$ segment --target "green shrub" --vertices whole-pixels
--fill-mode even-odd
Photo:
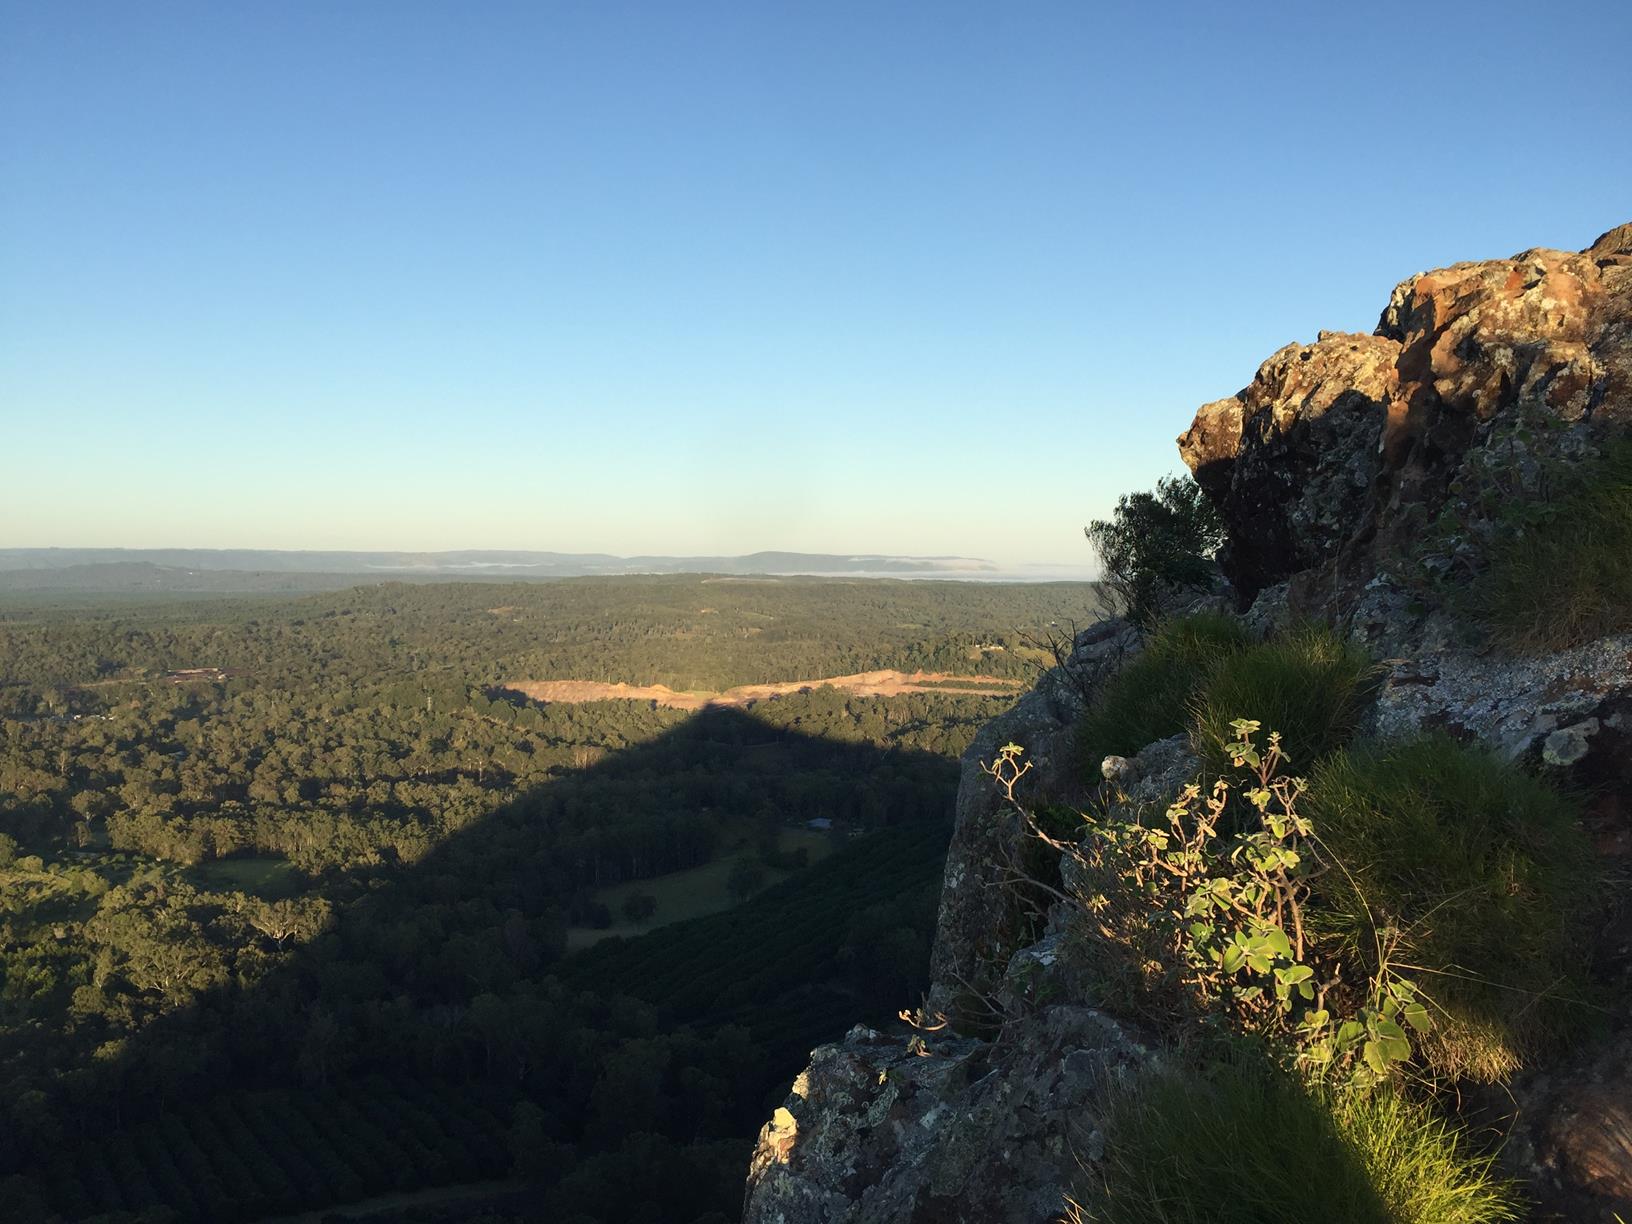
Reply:
[[[1528,1049],[1580,1019],[1583,1010],[1567,1001],[1578,995],[1580,899],[1592,895],[1591,854],[1570,799],[1484,751],[1433,736],[1400,744],[1369,747],[1334,755],[1315,768],[1303,806],[1335,867],[1320,878],[1315,920],[1345,943],[1351,964],[1376,966],[1378,930],[1399,943],[1388,955],[1431,1002],[1437,1026],[1424,1047],[1430,1066],[1446,1074],[1498,1081],[1519,1068]]]
[[[1233,721],[1247,716],[1281,732],[1286,759],[1293,772],[1305,774],[1316,760],[1342,746],[1351,737],[1375,691],[1376,669],[1364,652],[1327,628],[1307,624],[1219,659],[1191,705],[1194,746],[1211,774],[1224,773],[1230,759],[1225,747],[1235,736]]]
[[[1385,1088],[1366,1093],[1320,1091],[1244,1057],[1197,1072],[1174,1070],[1147,1075],[1116,1096],[1106,1126],[1106,1154],[1097,1183],[1079,1189],[1076,1219],[1104,1224],[1300,1224],[1315,1220],[1357,1224],[1484,1224],[1518,1219],[1513,1192],[1494,1176],[1489,1160],[1466,1155],[1455,1131],[1422,1107]]]
[[[1212,558],[1224,539],[1222,519],[1200,488],[1188,476],[1160,478],[1155,491],[1122,496],[1110,520],[1098,520],[1083,529],[1102,565],[1101,581],[1119,611],[1138,624],[1148,624],[1157,617],[1164,596],[1186,588],[1205,585],[1215,573]]]
[[[1132,755],[1150,743],[1178,734],[1187,728],[1191,701],[1220,659],[1246,649],[1251,638],[1238,619],[1220,613],[1204,613],[1164,622],[1149,636],[1144,649],[1104,684],[1095,703],[1079,724],[1078,743],[1083,766],[1095,776],[1105,755]]]
[[[1070,842],[1051,841],[1075,866],[1059,873],[1080,912],[1075,929],[1100,1002],[1187,1043],[1227,1034],[1252,1036],[1308,1072],[1365,1086],[1386,1078],[1415,1055],[1412,1035],[1432,1032],[1433,1021],[1408,979],[1384,964],[1358,974],[1343,941],[1317,930],[1307,918],[1313,883],[1323,871],[1312,824],[1298,809],[1307,782],[1282,772],[1278,734],[1259,740],[1257,722],[1237,720],[1239,739],[1227,746],[1238,775],[1217,778],[1206,795],[1195,782],[1181,789],[1160,820],[1137,810],[1126,820],[1114,807],[1086,825],[1085,835]],[[1039,840],[1050,835],[1038,821]]]
[[[1559,649],[1632,628],[1632,437],[1610,442],[1597,458],[1572,475],[1563,492],[1526,520],[1499,531],[1485,568],[1474,579],[1462,600],[1465,610],[1488,627],[1500,645],[1521,652]]]

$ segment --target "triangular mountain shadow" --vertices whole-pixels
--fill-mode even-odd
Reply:
[[[922,989],[958,768],[948,757],[830,740],[774,726],[739,708],[707,708],[669,730],[507,801],[408,865],[331,877],[317,891],[333,908],[326,930],[267,966],[252,983],[225,985],[155,1019],[135,1038],[65,1078],[60,1102],[41,1102],[42,1127],[7,1144],[16,1198],[44,1218],[209,1221],[255,1220],[396,1191],[527,1175],[487,1189],[510,1192],[501,1218],[683,1221],[735,1217],[751,1133],[812,1044],[836,1037],[858,1017],[886,1018]],[[877,830],[733,910],[563,957],[566,913],[591,886],[704,862],[713,850],[702,808],[756,815],[767,825],[823,817]]]

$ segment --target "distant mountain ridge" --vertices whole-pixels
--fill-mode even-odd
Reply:
[[[505,550],[460,550],[439,552],[219,549],[0,548],[0,591],[250,591],[327,589],[372,580],[513,579],[691,573],[734,575],[781,575],[996,579],[1009,578],[1080,578],[1086,575],[1031,567],[1002,567],[990,560],[951,556],[914,557],[877,554],[819,554],[767,550],[741,556],[619,556],[608,554]]]

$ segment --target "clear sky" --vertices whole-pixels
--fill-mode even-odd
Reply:
[[[1201,402],[1235,392],[1275,348],[1325,328],[1370,330],[1395,281],[1424,268],[1541,245],[1577,248],[1632,215],[1632,4],[1200,4],[784,2],[529,2],[0,0],[0,546],[486,547],[730,554],[763,548],[978,555],[1005,561],[1086,561],[1081,524],[1178,465],[1172,442]]]

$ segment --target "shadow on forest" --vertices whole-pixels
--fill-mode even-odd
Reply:
[[[165,1207],[179,1220],[249,1219],[401,1189],[521,1173],[540,1187],[518,1219],[733,1219],[750,1136],[809,1048],[865,1016],[880,1018],[911,1002],[922,985],[957,774],[956,761],[926,753],[835,741],[773,726],[742,709],[708,708],[657,736],[511,798],[408,865],[330,876],[317,890],[334,905],[329,927],[246,981],[214,988],[63,1079],[60,1123],[23,1142],[24,1167],[45,1166],[41,1196],[66,1218]],[[696,865],[720,849],[709,829],[722,812],[766,824],[827,815],[879,830],[732,910],[563,957],[566,917],[590,887]]]

